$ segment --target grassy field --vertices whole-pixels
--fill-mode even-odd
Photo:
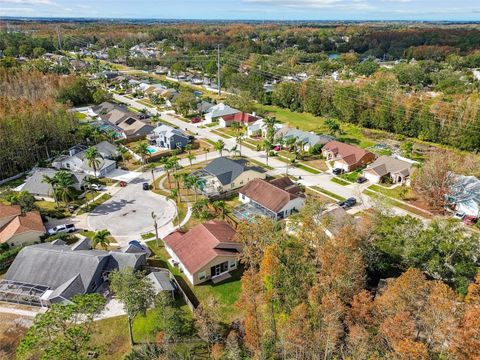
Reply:
[[[397,199],[403,200],[407,200],[413,195],[411,190],[409,187],[403,186],[399,186],[392,188],[386,188],[382,186],[373,184],[375,185],[372,185],[367,188],[374,191],[375,191],[387,196]]]
[[[92,211],[94,209],[98,206],[102,204],[113,197],[110,194],[106,193],[105,193],[94,201],[89,203],[88,205],[83,208],[79,210],[78,214],[81,214]]]
[[[339,175],[339,179],[340,178],[348,182],[354,183],[363,171],[363,169],[359,169],[357,170]]]

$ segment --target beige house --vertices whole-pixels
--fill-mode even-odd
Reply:
[[[234,191],[245,185],[252,180],[257,179],[266,179],[266,174],[265,170],[257,166],[249,166],[247,161],[244,159],[230,159],[225,157],[221,157],[215,159],[203,169],[194,173],[199,179],[200,189],[202,193],[208,197],[212,197]]]
[[[381,156],[377,159],[364,170],[363,176],[369,180],[374,183],[379,183],[387,179],[390,179],[392,183],[409,184],[412,164],[408,162],[388,156]]]
[[[196,285],[210,280],[214,283],[222,281],[230,277],[229,271],[237,269],[238,265],[238,257],[241,250],[241,244],[234,240],[235,230],[224,221],[212,220],[196,226],[186,233],[177,231],[167,236],[164,240],[166,250],[172,259],[173,265],[178,267],[180,271],[184,273],[187,278],[192,285]]]
[[[370,152],[355,146],[337,141],[331,141],[323,146],[322,153],[326,161],[334,161],[333,167],[342,169],[347,172],[353,171],[374,161],[376,156]]]
[[[4,205],[0,204],[0,243],[6,243],[11,246],[29,245],[40,241],[40,237],[46,233],[40,213],[36,211],[29,212],[22,214],[20,206],[12,205]]]

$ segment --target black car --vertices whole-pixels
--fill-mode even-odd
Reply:
[[[344,173],[345,171],[343,169],[339,168],[334,168],[332,172],[335,175],[340,175]]]
[[[145,182],[145,183],[142,184],[143,190],[150,190],[150,188],[149,184]]]
[[[368,179],[362,176],[361,176],[357,178],[356,182],[360,184],[365,183],[367,180],[368,182]]]
[[[356,205],[357,201],[354,197],[350,197],[352,198],[349,198],[344,201],[338,202],[337,205],[345,209],[347,208],[354,207],[352,206]]]

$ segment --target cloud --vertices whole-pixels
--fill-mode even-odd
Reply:
[[[53,4],[55,3],[50,0],[0,0],[0,3],[20,4],[23,5],[55,5]]]

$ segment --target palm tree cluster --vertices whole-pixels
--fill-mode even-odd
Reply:
[[[51,177],[44,174],[42,182],[49,184],[52,188],[52,195],[55,201],[56,207],[60,206],[59,205],[59,201],[62,201],[64,204],[68,205],[69,202],[75,198],[76,194],[76,190],[74,186],[74,179],[72,174],[67,171],[61,170],[56,173]]]
[[[223,220],[225,217],[228,214],[229,210],[225,201],[223,200],[215,200],[213,201],[206,198],[202,198],[194,203],[192,207],[192,215],[198,219],[207,220],[212,218],[216,218],[220,216]]]

